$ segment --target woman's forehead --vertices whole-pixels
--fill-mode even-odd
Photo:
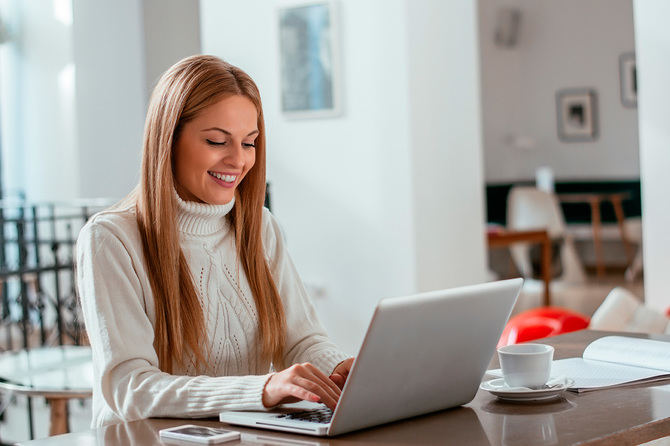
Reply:
[[[255,105],[250,99],[244,96],[236,95],[226,97],[210,105],[202,110],[194,119],[199,125],[203,125],[209,127],[220,127],[224,126],[243,127],[253,127],[250,131],[256,128],[258,113]]]

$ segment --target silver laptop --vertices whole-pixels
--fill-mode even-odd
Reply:
[[[225,411],[220,414],[220,421],[232,424],[321,436],[331,436],[465,404],[473,400],[523,283],[522,279],[508,280],[380,300],[377,306],[362,344],[334,412],[323,405],[305,402],[285,406],[269,411]]]

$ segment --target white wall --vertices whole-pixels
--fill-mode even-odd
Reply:
[[[480,0],[480,25],[486,182],[502,182],[533,179],[537,166],[552,166],[557,179],[634,179],[639,177],[637,112],[635,108],[624,108],[620,99],[618,58],[622,53],[634,50],[635,43],[631,0],[572,0],[550,1],[516,0]],[[561,88],[590,87],[597,91],[599,136],[595,142],[560,142],[557,135],[555,94]],[[495,21],[498,8],[512,6],[521,9],[522,15],[517,47],[501,48],[494,44]],[[534,138],[535,148],[530,150],[518,149],[508,142],[514,135]]]
[[[670,200],[667,193],[670,188],[670,178],[668,171],[670,164],[670,127],[667,122],[670,111],[670,88],[667,83],[670,78],[670,29],[667,25],[667,20],[658,19],[670,17],[670,4],[665,0],[635,0],[635,19],[637,64],[639,84],[638,102],[640,129],[640,146],[642,201],[644,211],[643,230],[644,239],[645,291],[646,304],[663,311],[670,307],[670,254],[670,236],[667,231],[670,226]]]
[[[21,101],[22,82],[19,46],[17,42],[17,35],[20,31],[21,24],[19,0],[1,0],[0,5],[0,19],[7,33],[3,36],[6,40],[0,46],[0,104],[0,127],[2,152],[2,189],[5,197],[15,195],[18,191],[23,189],[24,164],[23,159],[20,107]]]
[[[419,289],[424,291],[485,281],[486,250],[484,241],[483,186],[480,93],[476,2],[468,0],[423,0],[422,2],[407,1],[408,41],[409,90],[411,110],[410,118],[413,191],[413,207],[416,271]]]
[[[198,0],[142,0],[145,68],[145,89],[149,96],[161,75],[171,66],[179,60],[190,55],[197,54],[201,51],[200,39],[199,4]]]
[[[3,184],[9,197],[23,191],[30,201],[67,201],[76,198],[123,197],[137,184],[146,106],[153,85],[162,72],[181,58],[200,52],[198,2],[176,0],[120,0],[112,3],[101,0],[38,0],[27,2],[16,0],[1,0],[2,19],[7,25],[11,39],[0,48],[2,109]]]
[[[139,0],[122,0],[111,3],[103,0],[89,0],[74,2],[74,51],[77,74],[76,92],[78,119],[78,140],[80,155],[80,192],[82,197],[124,197],[138,181],[140,154],[146,101],[141,6]]]
[[[121,0],[113,2],[102,0],[87,0],[74,2],[74,26],[75,58],[77,73],[77,113],[79,121],[79,197],[106,197],[119,198],[124,196],[138,183],[144,123],[147,103],[153,86],[160,74],[181,58],[200,52],[199,38],[198,7],[196,2],[140,0]]]
[[[76,119],[74,109],[74,70],[72,50],[71,12],[68,1],[42,1],[27,2],[7,1],[2,2],[3,20],[8,21],[11,40],[3,45],[2,55],[3,137],[3,182],[10,196],[22,190],[31,201],[58,200],[75,196],[79,185],[77,176],[71,175],[71,168],[77,169],[76,132]]]
[[[344,104],[343,116],[331,119],[289,120],[280,113],[279,78],[275,3],[259,0],[224,4],[214,0],[201,1],[202,51],[216,55],[246,70],[257,81],[263,97],[268,133],[268,158],[274,210],[284,228],[292,256],[306,282],[324,290],[321,297],[314,298],[323,322],[334,340],[350,352],[355,353],[377,299],[429,288],[476,281],[483,276],[484,260],[480,175],[476,88],[476,70],[472,65],[476,49],[472,34],[474,19],[470,2],[460,1],[454,6],[440,6],[438,1],[411,2],[402,0],[342,0],[339,4]],[[450,41],[447,51],[466,41],[458,56],[463,64],[450,78],[456,88],[465,90],[453,96],[432,96],[437,76],[423,78],[420,69],[408,70],[413,62],[438,67],[439,76],[448,72],[449,60],[434,57],[431,35]],[[424,130],[423,119],[431,120],[438,128],[434,141]],[[428,34],[421,21],[436,8],[440,18],[430,21]],[[446,126],[437,116],[461,115],[459,121]],[[444,21],[466,22],[447,31],[441,31]],[[221,27],[221,17],[236,17]],[[422,11],[408,18],[414,7]],[[248,23],[254,23],[254,32],[248,32]],[[415,101],[408,98],[415,94],[421,97]],[[460,152],[467,145],[471,152]],[[418,50],[414,58],[408,55]]]

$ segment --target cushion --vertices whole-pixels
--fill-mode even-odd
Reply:
[[[579,330],[587,328],[589,324],[589,317],[565,308],[555,307],[543,307],[525,311],[511,318],[505,328],[498,344],[498,347],[523,342],[525,342]]]

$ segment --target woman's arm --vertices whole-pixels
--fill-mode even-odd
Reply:
[[[307,362],[311,363],[328,376],[334,371],[335,367],[349,357],[337,348],[329,339],[319,320],[314,307],[308,295],[293,263],[286,249],[283,235],[275,218],[265,208],[264,213],[264,242],[270,268],[284,306],[287,326],[286,352],[284,356],[284,366]]]
[[[145,294],[140,275],[145,279],[141,244],[117,225],[94,221],[84,227],[77,241],[77,284],[93,354],[95,385],[109,409],[121,419],[126,421],[151,417],[190,417],[214,415],[224,409],[263,409],[262,398],[263,388],[270,375],[233,377],[179,376],[164,373],[158,367],[158,359],[153,346],[154,332],[149,315],[154,313],[153,300]]]

